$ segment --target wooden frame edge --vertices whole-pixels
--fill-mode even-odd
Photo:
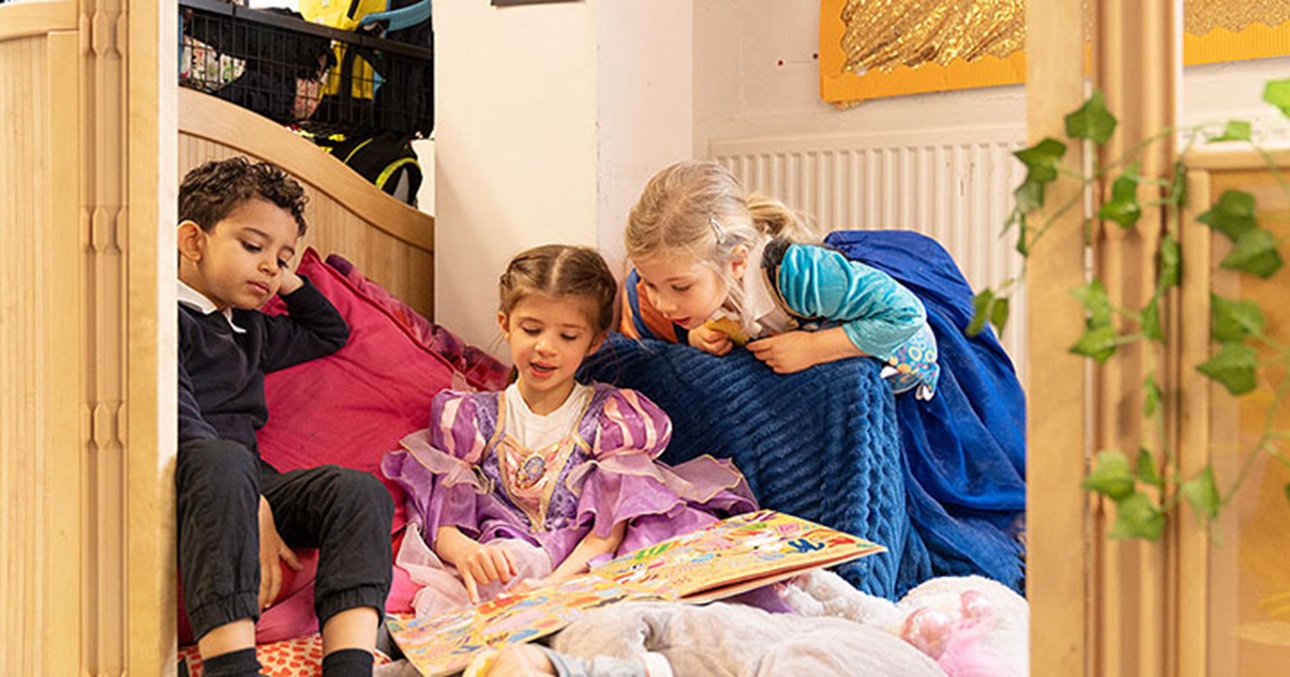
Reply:
[[[52,31],[75,30],[78,26],[77,3],[69,0],[35,0],[28,2],[0,5],[0,42],[14,39],[44,35]]]
[[[181,133],[216,142],[246,154],[265,159],[262,155],[269,155],[288,172],[302,179],[339,202],[360,210],[361,215],[375,227],[404,242],[426,251],[434,252],[434,218],[383,193],[374,197],[371,185],[337,159],[273,121],[221,99],[186,88],[179,88],[179,128]]]

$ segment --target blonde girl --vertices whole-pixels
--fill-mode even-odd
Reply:
[[[776,199],[746,193],[733,174],[715,162],[688,160],[664,168],[649,181],[629,216],[625,237],[626,253],[635,267],[626,280],[620,330],[628,336],[688,344],[709,354],[724,355],[742,345],[776,373],[791,374],[825,363],[857,357],[882,361],[881,374],[893,388],[902,447],[907,509],[917,537],[926,548],[934,575],[982,574],[1022,590],[1025,487],[1025,402],[1012,364],[990,332],[969,338],[962,332],[972,315],[972,292],[946,251],[929,238],[907,231],[838,231],[820,243],[806,221]],[[820,388],[836,390],[856,385],[821,381]]]

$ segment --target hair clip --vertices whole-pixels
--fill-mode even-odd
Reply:
[[[709,219],[709,223],[714,233],[717,243],[722,243],[726,238],[727,232],[715,218],[710,216]]]

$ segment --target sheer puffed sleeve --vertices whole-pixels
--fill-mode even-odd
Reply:
[[[791,245],[784,251],[775,282],[782,298],[792,312],[802,317],[832,320],[842,325],[852,343],[867,354],[886,360],[904,343],[926,325],[925,308],[915,295],[888,275],[863,263],[849,260],[841,253],[825,247],[806,245]]]
[[[591,459],[571,472],[567,481],[579,494],[578,513],[580,522],[593,524],[594,532],[603,537],[618,523],[629,520],[629,529],[619,552],[627,552],[703,526],[721,517],[754,509],[755,505],[744,477],[729,461],[706,456],[672,467],[654,459],[664,451],[671,436],[671,421],[661,409],[639,392],[599,387],[606,391],[602,406],[588,414],[596,417],[596,439],[592,442]]]
[[[479,497],[492,491],[489,484],[476,469],[488,441],[485,431],[481,429],[481,410],[488,397],[496,398],[496,393],[470,394],[444,390],[433,398],[429,427],[406,436],[400,443],[402,448],[386,454],[381,463],[382,473],[405,489],[410,520],[419,522],[428,539],[432,539],[440,526],[457,526],[472,532],[478,527],[477,505]]]

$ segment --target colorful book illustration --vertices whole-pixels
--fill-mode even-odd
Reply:
[[[627,600],[662,599],[701,604],[744,592],[817,568],[831,566],[885,550],[882,545],[779,512],[763,510],[727,518],[698,531],[676,537],[619,557],[561,584],[495,599],[475,607],[411,620],[389,622],[392,635],[408,659],[424,675],[431,677],[460,671],[478,652],[536,639],[559,630],[592,609]]]

